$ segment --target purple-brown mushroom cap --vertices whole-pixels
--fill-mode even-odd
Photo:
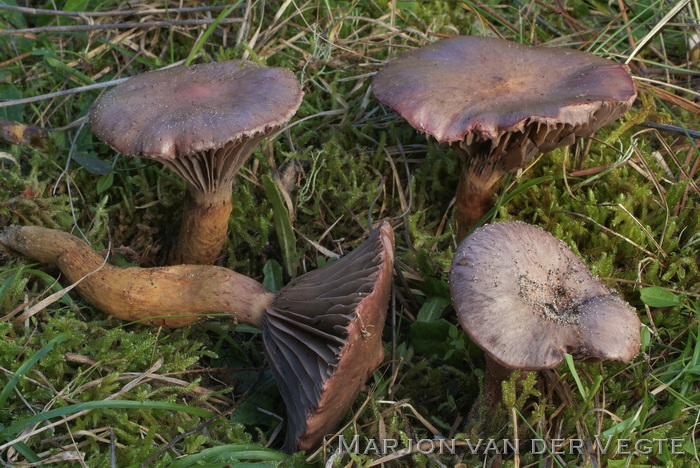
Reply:
[[[288,420],[285,450],[289,452],[312,449],[320,445],[326,435],[333,433],[352,405],[365,381],[382,362],[384,355],[381,337],[386,315],[391,286],[394,236],[390,224],[386,223],[374,231],[364,242],[349,254],[332,264],[297,278],[282,289],[266,312],[263,324],[263,337],[267,359],[275,376],[287,409]]]
[[[547,152],[557,147],[573,143],[577,137],[586,137],[602,126],[618,118],[630,108],[637,94],[627,66],[574,49],[528,46],[490,37],[464,36],[439,41],[409,52],[392,61],[375,75],[372,85],[374,95],[383,103],[393,108],[416,129],[429,135],[439,142],[461,143],[468,152],[486,144],[493,156],[510,160],[503,163],[506,170],[520,167],[539,151]]]
[[[479,228],[461,243],[455,255],[449,280],[452,297],[461,324],[475,343],[500,364],[511,369],[538,370],[556,367],[568,353],[581,360],[608,360],[628,362],[639,352],[641,323],[634,309],[615,292],[591,274],[583,262],[563,242],[539,228],[520,222],[500,222]]]
[[[293,116],[300,104],[303,93],[293,73],[287,69],[265,67],[251,62],[234,60],[188,67],[184,66],[154,71],[133,77],[104,94],[93,106],[90,113],[90,122],[93,132],[115,150],[129,156],[159,160],[185,180],[188,185],[177,244],[169,251],[170,263],[212,263],[218,256],[227,236],[229,215],[232,209],[232,185],[236,174],[262,139],[274,133]]]
[[[299,107],[303,93],[293,73],[287,69],[265,67],[248,61],[233,60],[202,65],[182,66],[154,71],[135,76],[104,94],[91,109],[90,122],[93,132],[117,151],[125,155],[168,160],[222,147],[233,141],[274,131],[291,118]]]

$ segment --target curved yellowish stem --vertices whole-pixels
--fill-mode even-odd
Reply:
[[[199,321],[210,315],[227,315],[236,321],[261,328],[264,309],[272,300],[274,295],[257,281],[222,267],[190,265],[176,265],[162,268],[116,267],[109,264],[84,242],[72,235],[61,231],[31,226],[23,227],[13,226],[0,231],[0,243],[9,249],[32,259],[57,266],[71,283],[79,282],[75,287],[85,300],[99,309],[118,318],[129,321],[142,321],[149,325],[171,327],[179,327]]]

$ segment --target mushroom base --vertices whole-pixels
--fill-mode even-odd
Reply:
[[[173,328],[191,324],[214,315],[226,315],[235,320],[260,328],[264,311],[273,298],[273,294],[257,281],[224,268],[213,266],[180,265],[160,268],[118,267],[109,264],[83,241],[65,232],[45,228],[12,226],[0,231],[0,245],[31,259],[57,266],[85,300],[102,311],[123,320],[143,322],[148,325]]]
[[[483,396],[484,401],[490,408],[502,402],[503,397],[502,392],[502,383],[510,378],[513,372],[518,372],[517,381],[525,377],[525,371],[508,368],[500,364],[488,354],[486,354],[486,374],[484,383]]]

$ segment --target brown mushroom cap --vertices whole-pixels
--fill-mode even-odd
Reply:
[[[186,67],[182,66],[154,71],[135,76],[106,93],[95,103],[90,113],[90,123],[94,133],[118,152],[132,156],[170,160],[199,152],[220,148],[233,141],[262,134],[277,128],[292,117],[301,103],[302,91],[293,73],[289,69],[270,68],[246,61],[234,60]]]
[[[491,140],[496,148],[503,136],[511,132],[528,133],[534,129],[530,138],[536,147],[545,152],[559,146],[573,142],[569,135],[584,137],[625,113],[631,106],[636,96],[636,91],[627,66],[615,63],[586,52],[570,49],[528,46],[490,37],[465,36],[440,41],[407,53],[392,61],[376,74],[372,84],[374,93],[381,102],[393,108],[414,127],[441,142]]]
[[[503,175],[524,166],[539,152],[548,152],[558,147],[573,144],[577,138],[589,136],[602,126],[618,118],[630,108],[637,94],[627,66],[610,61],[585,52],[570,49],[527,46],[495,38],[467,36],[443,40],[409,52],[390,62],[374,76],[372,85],[375,96],[383,103],[393,108],[414,127],[441,142],[448,142],[464,163],[455,201],[457,237],[460,241],[468,231],[488,210],[492,203],[493,187]]]
[[[611,360],[628,362],[639,352],[641,324],[634,309],[589,272],[584,263],[561,241],[539,228],[520,222],[501,222],[479,228],[461,243],[454,258],[449,280],[453,300],[461,325],[475,342],[500,364],[513,369],[536,370],[551,368],[559,364],[566,352],[581,360]]]
[[[346,414],[367,378],[381,363],[384,355],[381,338],[389,297],[393,264],[393,232],[387,223],[373,232],[360,246],[337,262],[304,275],[291,282],[280,291],[266,312],[263,325],[263,335],[266,355],[278,383],[288,414],[288,426],[285,451],[311,449],[321,444],[324,436],[332,432]]]

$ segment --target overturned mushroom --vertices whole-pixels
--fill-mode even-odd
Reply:
[[[473,225],[482,218],[491,205],[494,186],[503,175],[524,166],[539,152],[547,153],[558,147],[573,144],[577,138],[591,136],[598,128],[622,116],[631,106],[636,97],[636,91],[627,66],[610,61],[585,52],[570,49],[527,46],[495,38],[467,36],[443,40],[409,52],[392,61],[376,74],[371,85],[378,100],[393,108],[415,128],[442,143],[449,143],[464,164],[456,195],[458,240],[462,239]]]
[[[614,291],[592,275],[581,260],[561,241],[539,228],[520,222],[501,222],[478,228],[460,244],[453,261],[449,284],[455,308],[461,324],[474,342],[487,353],[487,375],[484,392],[489,403],[500,400],[499,379],[507,377],[511,370],[541,370],[556,367],[567,353],[580,360],[589,361],[607,360],[628,362],[639,352],[641,324],[633,308]]]
[[[119,153],[158,160],[182,177],[188,184],[181,226],[177,244],[170,253],[169,263],[210,264],[216,259],[226,238],[229,216],[232,209],[231,193],[234,176],[262,139],[273,134],[295,114],[303,94],[291,70],[266,67],[245,61],[226,61],[188,67],[183,66],[154,71],[133,77],[103,95],[94,105],[90,113],[90,123],[94,133]]]
[[[210,315],[229,315],[236,321],[262,328],[266,355],[278,382],[288,415],[288,427],[285,450],[314,449],[340,422],[356,398],[364,382],[383,360],[382,333],[389,297],[393,264],[393,230],[385,223],[377,229],[356,249],[331,265],[315,270],[292,281],[275,295],[255,280],[218,266],[179,265],[157,268],[120,268],[108,264],[84,242],[67,233],[44,228],[11,226],[0,231],[0,245],[29,258],[58,266],[70,282],[78,282],[76,289],[86,301],[108,314],[129,321],[140,320],[149,325],[177,327],[193,323]]]
[[[289,283],[275,298],[264,317],[263,336],[266,354],[277,379],[281,393],[287,405],[290,424],[285,445],[285,450],[310,449],[319,445],[325,436],[335,428],[356,398],[362,385],[383,360],[381,333],[385,321],[393,266],[393,233],[386,223],[364,243],[340,261],[302,276]]]

